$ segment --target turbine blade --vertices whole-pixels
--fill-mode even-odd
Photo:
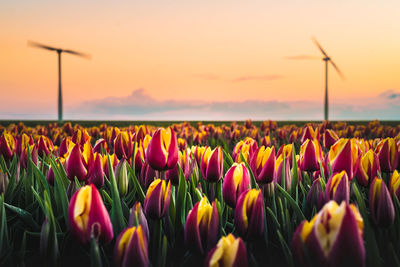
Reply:
[[[29,47],[30,46],[40,48],[52,51],[57,51],[58,49],[56,48],[41,44],[36,42],[31,41],[27,41],[29,42],[27,43]]]
[[[314,43],[320,50],[324,56],[329,58],[329,57],[325,51],[324,51],[322,47],[318,42],[315,37],[312,37],[312,39]]]
[[[284,57],[285,59],[292,60],[309,60],[320,59],[321,57],[310,55],[296,55],[294,56],[288,56]]]
[[[330,62],[337,72],[342,79],[345,80],[345,78],[343,74],[337,66],[332,60],[329,60]]]
[[[89,59],[92,57],[88,54],[83,53],[71,50],[63,50],[61,51],[67,53],[82,57]]]

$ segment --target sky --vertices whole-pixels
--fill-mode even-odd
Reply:
[[[400,44],[399,1],[358,0],[328,1],[307,0],[299,1],[238,1],[234,0],[204,1],[187,0],[183,1],[104,1],[48,1],[20,1],[2,0],[0,4],[0,119],[57,119],[57,53],[26,46],[29,40],[56,47],[80,51],[91,54],[90,60],[72,55],[62,54],[62,78],[65,119],[172,120],[240,120],[244,119],[319,120],[323,118],[324,76],[324,64],[321,53],[310,39],[314,36],[346,77],[343,81],[331,66],[329,70],[330,119],[382,119],[391,120],[400,119]]]

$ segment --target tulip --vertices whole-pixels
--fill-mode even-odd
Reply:
[[[338,203],[342,203],[340,202],[345,201],[347,204],[349,201],[349,181],[347,173],[344,171],[335,174],[330,177],[326,185],[325,192],[325,198],[327,203],[330,200],[334,200]]]
[[[130,212],[129,221],[128,226],[132,227],[133,226],[141,226],[146,235],[147,239],[149,239],[149,232],[148,223],[146,217],[144,213],[140,202],[136,202],[133,206]]]
[[[323,191],[321,182],[322,178],[318,178],[314,180],[309,191],[307,195],[307,206],[311,208],[315,206],[319,211],[321,207],[322,207],[325,201],[324,200],[324,191]]]
[[[371,184],[369,194],[369,203],[372,217],[375,224],[381,227],[388,227],[394,223],[395,216],[395,212],[393,203],[390,195],[386,185],[381,178],[375,177]]]
[[[54,181],[55,177],[54,176],[54,172],[52,168],[52,167],[51,165],[46,175],[46,179],[47,181],[50,185],[54,185]]]
[[[83,147],[83,151],[81,151],[79,143],[74,146],[68,156],[66,163],[66,169],[67,175],[70,180],[74,180],[74,176],[78,178],[78,180],[82,181],[87,179],[88,171],[92,165],[94,156],[91,145],[90,145],[89,140]]]
[[[185,244],[193,251],[198,253],[203,254],[208,251],[215,246],[218,240],[219,228],[219,217],[217,208],[215,202],[210,205],[206,197],[203,197],[200,202],[197,202],[193,208],[188,214],[185,226],[184,235]]]
[[[310,172],[316,171],[320,169],[319,163],[322,162],[323,157],[322,152],[321,146],[317,140],[314,140],[306,139],[304,143],[301,145],[300,152],[300,169],[303,171],[312,171]]]
[[[330,201],[315,215],[311,221],[303,221],[297,228],[292,241],[292,249],[294,257],[300,265],[307,266],[311,264],[315,266],[365,266],[365,251],[363,239],[363,220],[358,210],[353,204],[349,204],[342,202],[340,206],[334,201]],[[305,249],[307,253],[303,253]]]
[[[127,163],[126,159],[122,158],[122,159],[117,166],[116,171],[116,181],[120,195],[123,196],[127,193],[128,189],[128,178],[127,167]]]
[[[71,141],[76,144],[78,144],[82,147],[83,147],[85,143],[89,142],[90,144],[91,137],[86,130],[83,130],[77,129],[72,137]]]
[[[382,172],[392,172],[397,168],[399,156],[399,151],[396,143],[394,139],[392,138],[387,138],[385,139],[380,141],[377,146],[375,150],[375,152],[378,156],[380,165]]]
[[[208,147],[206,146],[192,146],[190,156],[193,155],[196,160],[198,166],[202,165],[201,164],[201,160],[205,151],[206,151]]]
[[[178,153],[179,157],[178,162],[174,167],[166,172],[166,180],[171,182],[174,186],[179,184],[179,167],[181,168],[185,179],[186,180],[188,179],[190,174],[191,170],[189,155],[188,151],[184,150],[183,152],[179,151]]]
[[[356,162],[355,176],[358,182],[359,183],[364,186],[367,187],[371,179],[372,179],[378,175],[378,171],[380,174],[380,169],[379,160],[377,156],[372,150],[368,150],[365,154],[365,155],[358,157],[357,164]]]
[[[352,180],[354,175],[354,170],[358,156],[358,149],[354,140],[345,139],[341,138],[335,144],[331,146],[328,156],[328,160],[330,164],[332,169],[332,173],[340,172],[344,170],[347,174],[350,180]]]
[[[269,147],[271,146],[271,139],[269,135],[265,136],[263,139],[262,137],[261,144],[262,146]]]
[[[115,266],[121,267],[136,266],[141,266],[145,267],[149,265],[148,250],[148,243],[147,238],[143,230],[141,225],[137,226],[134,226],[126,229],[121,232],[117,239],[114,250],[114,254]]]
[[[276,154],[276,158],[278,158],[282,153],[285,157],[285,158],[289,159],[290,166],[292,167],[293,164],[292,161],[294,146],[293,144],[289,144],[287,145],[283,145],[281,146]]]
[[[28,160],[28,148],[29,146],[30,156],[30,157],[34,164],[37,165],[38,159],[38,150],[37,146],[33,145],[30,145],[24,148],[23,149],[20,156],[20,161],[23,168],[27,168]]]
[[[204,266],[207,267],[216,267],[214,266],[223,267],[247,267],[248,265],[246,248],[241,238],[235,238],[232,234],[228,234],[228,236],[223,236],[218,242],[216,247],[209,252],[205,261]]]
[[[219,146],[213,150],[212,151],[210,147],[208,147],[204,153],[202,158],[200,167],[202,176],[206,181],[211,182],[218,182],[221,178],[223,174],[223,155],[222,150]]]
[[[69,137],[67,137],[63,139],[60,145],[58,153],[59,157],[64,157],[64,158],[68,156],[68,154],[72,149],[75,145],[71,140],[71,138]]]
[[[38,143],[38,152],[39,156],[44,157],[44,155],[48,156],[54,149],[54,146],[51,140],[46,136],[41,135],[39,138]]]
[[[2,173],[4,172],[0,171],[0,195],[2,195],[6,190],[8,186],[9,181],[7,173]]]
[[[170,201],[171,191],[171,185],[169,181],[167,185],[165,181],[160,179],[159,179],[155,179],[150,185],[147,191],[144,202],[144,210],[147,216],[152,219],[156,220],[157,219],[161,219],[165,215],[168,210]]]
[[[22,151],[29,145],[33,145],[34,143],[32,136],[29,135],[29,136],[24,133],[25,134],[20,135],[16,137],[16,151],[17,155],[21,155]]]
[[[232,157],[235,162],[240,163],[242,160],[240,156],[241,152],[246,162],[248,162],[251,157],[258,147],[257,143],[253,138],[247,137],[245,139],[241,141],[236,144],[233,150]]]
[[[275,166],[275,148],[261,146],[253,155],[250,161],[250,167],[255,177],[256,181],[260,184],[264,184],[272,182],[274,178]]]
[[[390,181],[390,191],[392,195],[396,195],[399,200],[400,200],[400,175],[397,170],[395,170],[392,175]]]
[[[222,188],[223,198],[227,205],[231,207],[235,209],[237,200],[241,194],[243,192],[249,189],[250,185],[250,175],[244,163],[234,163],[230,169],[227,172],[224,178]]]
[[[325,148],[330,149],[330,147],[339,139],[338,135],[332,130],[329,129],[325,130],[323,137],[323,144]]]
[[[6,132],[4,132],[2,136],[0,138],[0,155],[3,155],[4,159],[8,160],[12,158],[14,155],[16,148],[16,143],[14,137],[10,134]]]
[[[119,160],[124,159],[130,160],[133,152],[133,148],[134,144],[133,138],[134,138],[130,132],[124,131],[119,133],[116,137],[114,141],[114,151],[117,156]]]
[[[109,243],[113,238],[113,230],[110,218],[98,191],[94,185],[88,185],[79,189],[72,197],[69,206],[68,215],[70,231],[82,244],[87,244],[90,240],[93,237],[103,243]]]
[[[150,135],[146,135],[143,139],[136,142],[135,147],[135,155],[134,160],[135,170],[136,174],[140,174],[143,167],[144,166],[145,158],[146,153],[145,152],[151,139],[151,137]]]
[[[110,176],[110,171],[114,171],[116,167],[119,163],[119,161],[116,155],[114,154],[110,155],[106,155],[102,156],[102,163],[104,172],[107,178],[111,177]],[[109,170],[108,161],[108,156],[109,156],[112,168],[112,170]]]
[[[146,161],[145,163],[141,170],[140,179],[141,184],[145,186],[147,188],[154,180],[157,175],[156,170],[154,170]]]
[[[98,152],[96,153],[101,153],[103,149],[105,152],[109,152],[110,149],[109,148],[105,139],[101,138],[97,140],[93,148],[93,152],[95,153]]]
[[[314,130],[312,126],[305,126],[303,129],[303,133],[300,142],[303,143],[307,140],[315,140],[319,141],[320,135],[317,127],[315,130]]]
[[[246,239],[250,239],[258,237],[263,233],[264,229],[264,213],[263,196],[261,190],[252,189],[244,192],[239,196],[235,210],[234,219],[234,223],[237,231],[239,235]]]
[[[180,150],[185,150],[187,147],[187,142],[186,140],[182,138],[178,138],[177,141],[178,139],[178,146]]]
[[[146,154],[146,158],[151,167],[155,169],[160,171],[170,169],[174,167],[177,163],[178,159],[178,151],[177,138],[174,131],[170,128],[166,129],[160,127],[154,134],[148,146]]]
[[[102,161],[101,155],[96,152],[94,155],[94,159],[93,163],[90,168],[88,172],[88,182],[94,184],[97,188],[101,188],[104,184],[104,174],[103,170]]]

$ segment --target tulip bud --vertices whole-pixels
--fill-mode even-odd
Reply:
[[[388,227],[394,223],[395,216],[395,212],[392,200],[386,185],[381,178],[375,177],[371,184],[369,194],[369,201],[371,213],[371,217],[372,217],[376,225],[383,227]]]
[[[102,158],[102,160],[103,170],[106,175],[107,178],[111,177],[110,176],[110,171],[114,171],[116,167],[119,163],[119,161],[116,155],[114,154],[110,155],[109,156],[112,168],[112,170],[109,170],[108,161],[108,156],[104,155]]]
[[[145,267],[149,265],[148,250],[148,243],[146,235],[143,230],[141,225],[128,228],[122,231],[118,237],[115,245],[114,252],[115,266],[121,267],[136,266]]]
[[[149,239],[149,232],[148,223],[144,213],[141,205],[140,202],[136,202],[133,206],[130,212],[129,221],[128,226],[132,227],[133,226],[141,226],[146,235],[147,239]]]
[[[52,167],[51,165],[47,173],[46,178],[47,182],[51,185],[54,185],[54,181],[55,177],[54,176],[54,172],[52,168]]]
[[[315,140],[319,141],[320,137],[320,135],[317,127],[315,130],[314,130],[312,126],[306,126],[303,128],[302,135],[300,142],[303,143],[307,140]]]
[[[201,160],[203,156],[204,153],[208,147],[206,146],[192,146],[191,149],[191,155],[194,155],[194,157],[196,160],[198,166],[201,166]]]
[[[92,237],[97,238],[100,242],[107,243],[113,239],[113,230],[110,218],[98,191],[94,185],[88,185],[79,189],[72,197],[69,206],[68,214],[70,231],[81,243],[85,244],[89,242]]]
[[[250,161],[250,167],[256,179],[257,183],[262,184],[269,183],[273,181],[275,172],[275,148],[261,146],[253,155]]]
[[[141,170],[140,178],[141,184],[145,186],[147,188],[154,180],[157,175],[156,170],[154,170],[146,161],[145,163]]]
[[[144,202],[144,210],[147,216],[152,219],[156,220],[157,219],[161,219],[165,215],[168,210],[170,201],[171,191],[171,185],[169,181],[167,185],[165,181],[160,179],[159,179],[155,179],[150,185],[147,191]]]
[[[387,138],[385,139],[380,141],[377,146],[375,150],[375,152],[378,156],[380,165],[382,172],[392,172],[397,168],[399,156],[399,151],[396,143],[394,139],[392,138]]]
[[[371,179],[372,179],[377,176],[380,171],[380,169],[379,160],[377,156],[372,150],[368,150],[365,154],[365,155],[358,157],[355,170],[355,176],[357,180],[357,182],[366,187],[367,187]]]
[[[10,134],[6,132],[4,132],[0,138],[0,155],[4,155],[3,156],[5,160],[10,160],[14,155],[16,148],[16,143],[14,137]]]
[[[194,251],[202,254],[214,247],[217,242],[218,238],[219,230],[219,217],[217,208],[215,202],[210,205],[206,197],[203,197],[201,201],[196,203],[192,210],[189,213],[186,221],[184,234],[185,236],[185,243],[190,249]]]
[[[208,147],[204,153],[201,162],[201,173],[204,179],[209,182],[218,182],[221,178],[223,174],[223,155],[222,150],[219,146],[213,150],[212,151],[210,147]]]
[[[311,208],[315,206],[318,209],[316,210],[320,210],[324,203],[324,192],[322,187],[321,180],[323,178],[318,178],[314,180],[309,191],[307,195],[307,206]]]
[[[264,229],[264,215],[263,196],[261,190],[252,189],[244,192],[239,196],[235,210],[234,219],[234,223],[237,231],[239,235],[246,239],[250,239],[258,237],[263,233]]]
[[[310,172],[316,171],[320,169],[319,163],[322,162],[323,157],[322,152],[322,150],[318,141],[314,140],[306,139],[304,143],[301,145],[300,152],[300,169],[303,171],[312,171]]]
[[[365,251],[363,239],[363,220],[358,210],[353,204],[349,204],[342,202],[340,206],[334,201],[330,201],[317,213],[311,221],[303,221],[297,228],[292,241],[292,249],[295,260],[303,266],[308,266],[311,264],[314,266],[365,266]]]
[[[153,169],[161,171],[173,168],[177,164],[178,158],[178,151],[177,138],[175,132],[171,128],[165,129],[160,127],[154,134],[148,146],[146,154],[146,159]]]
[[[87,176],[87,168],[85,167],[83,155],[80,149],[79,144],[76,144],[73,148],[68,156],[66,163],[66,170],[68,178],[73,181],[75,176],[76,177],[81,181],[85,180]]]
[[[95,154],[93,163],[90,168],[88,172],[88,182],[94,184],[97,188],[101,188],[104,184],[104,175],[102,163],[101,155],[96,152]]]
[[[2,173],[4,172],[0,171],[0,195],[6,191],[8,184],[9,181],[7,173]]]
[[[400,175],[397,170],[395,170],[392,175],[390,181],[390,191],[392,195],[396,195],[399,200],[400,200]]]
[[[249,189],[250,185],[250,175],[244,163],[234,163],[230,169],[227,172],[223,181],[222,194],[223,192],[223,198],[227,205],[231,207],[235,209],[237,200],[241,194],[243,192]]]
[[[127,193],[128,187],[128,178],[127,167],[127,163],[126,159],[122,158],[122,159],[117,166],[116,173],[116,180],[119,192],[121,196],[123,196]]]
[[[326,184],[325,195],[326,202],[330,201],[328,200],[333,200],[337,202],[338,203],[342,203],[340,202],[345,201],[347,204],[349,201],[349,181],[347,173],[344,171],[342,171],[331,176]]]
[[[290,166],[291,168],[293,164],[292,161],[294,146],[293,144],[289,144],[287,145],[283,145],[281,146],[276,154],[276,158],[278,158],[282,153],[285,157],[285,158],[289,159]],[[297,154],[296,157],[298,156]]]
[[[271,139],[269,135],[266,135],[263,139],[262,137],[261,144],[262,146],[269,147],[271,146]]]
[[[212,267],[216,266],[223,267],[237,267],[235,266],[247,267],[248,265],[246,248],[241,238],[236,238],[231,234],[226,235],[228,236],[223,236],[218,242],[217,246],[209,252],[205,261],[204,266],[207,267]]]
[[[323,144],[326,149],[330,149],[330,147],[339,139],[338,135],[332,130],[329,129],[325,130],[323,137]]]

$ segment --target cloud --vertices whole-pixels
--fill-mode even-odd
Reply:
[[[268,81],[275,80],[283,78],[283,76],[282,75],[272,74],[273,75],[269,75],[253,76],[243,76],[236,78],[231,81],[235,82],[239,82],[255,80],[261,80]]]
[[[110,120],[114,119],[125,120],[244,120],[250,118],[254,120],[274,119],[279,120],[321,120],[323,116],[323,106],[321,101],[286,101],[266,100],[226,101],[216,101],[212,102],[193,100],[158,100],[154,98],[144,89],[136,89],[127,97],[110,97],[94,101],[85,102],[75,108],[69,108],[65,115],[70,119],[89,119]],[[400,109],[399,101],[394,101],[393,98],[400,99],[400,93],[394,90],[388,90],[374,98],[331,100],[330,105],[330,119],[335,120],[369,120],[376,119],[397,120]]]
[[[288,101],[266,100],[226,101],[170,100],[157,100],[144,89],[140,88],[135,90],[129,95],[122,97],[111,97],[74,104],[74,106],[64,106],[64,119],[77,120],[203,120],[243,120],[247,119],[260,120],[270,119],[279,120],[321,120],[323,116],[323,106],[322,101]],[[331,120],[371,120],[375,119],[388,120],[398,120],[400,112],[400,94],[399,90],[390,89],[382,92],[375,97],[347,99],[330,99],[330,116]],[[0,107],[0,119],[30,119],[34,120],[43,119],[56,119],[56,108],[36,109],[19,107],[17,112]]]

